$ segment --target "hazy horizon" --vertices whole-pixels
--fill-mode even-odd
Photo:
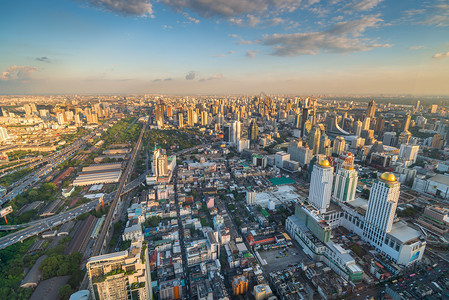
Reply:
[[[199,1],[100,0],[78,1],[72,0],[33,2],[20,0],[1,4],[0,23],[3,29],[0,38],[0,94],[203,94],[255,94],[263,91],[268,94],[399,95],[449,95],[449,0],[438,0],[415,4],[409,1],[357,0],[348,1],[332,0],[231,0]]]

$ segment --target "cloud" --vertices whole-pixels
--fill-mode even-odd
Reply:
[[[422,8],[414,9],[409,10],[405,11],[405,19],[416,24],[423,25],[441,27],[445,27],[449,26],[449,3],[444,0],[436,1],[431,4],[425,3]]]
[[[314,55],[319,53],[320,51],[338,53],[344,53],[370,50],[379,47],[389,47],[392,45],[384,44],[380,44],[366,38],[361,37],[367,28],[377,27],[382,20],[375,16],[367,16],[358,20],[347,22],[343,22],[337,23],[325,31],[319,32],[313,32],[286,34],[275,34],[264,36],[258,43],[265,46],[271,46],[273,49],[272,55],[279,56],[287,56]]]
[[[245,40],[241,37],[236,34],[230,34],[229,36],[239,40],[236,43],[236,44],[241,45],[246,45],[255,43],[253,41]]]
[[[163,25],[162,28],[164,30],[168,30],[173,29],[173,27],[169,25]]]
[[[36,57],[35,60],[42,62],[51,63],[51,62],[48,57]]]
[[[224,76],[221,74],[214,74],[214,75],[208,78],[204,78],[199,81],[202,82],[213,80],[220,79]]]
[[[196,77],[196,72],[192,71],[190,71],[185,77],[186,80],[194,80]]]
[[[352,6],[353,9],[359,11],[365,11],[370,10],[377,6],[379,3],[383,1],[384,0],[362,0],[360,1],[356,1]]]
[[[163,3],[179,11],[189,10],[195,12],[200,16],[209,18],[214,17],[218,17],[226,19],[237,16],[241,16],[249,14],[255,14],[260,15],[267,12],[273,13],[274,12],[280,12],[284,11],[293,12],[300,6],[301,2],[300,0],[159,0]]]
[[[449,56],[449,52],[445,52],[447,53],[437,53],[432,56],[432,58],[437,59],[448,58]]]
[[[17,66],[15,65],[8,68],[7,71],[3,72],[0,76],[0,80],[5,81],[12,81],[16,80],[21,81],[26,81],[31,79],[33,74],[37,69],[36,67],[26,66]]]
[[[91,5],[99,7],[106,10],[110,12],[116,13],[127,16],[142,16],[140,17],[150,16],[150,18],[153,14],[152,4],[147,0],[87,0],[85,1],[91,4]]]
[[[235,53],[235,51],[226,51],[228,52],[216,55],[212,55],[212,57],[225,57],[227,56]]]
[[[247,16],[248,21],[247,21],[249,26],[251,27],[255,27],[256,26],[261,22],[260,18],[250,14],[248,15]]]
[[[183,16],[186,17],[189,22],[186,23],[193,23],[197,24],[200,23],[200,20],[190,16],[186,11],[185,13],[184,11]]]
[[[424,48],[424,46],[420,45],[416,46],[411,46],[406,49],[410,50],[419,50]]]
[[[157,82],[166,81],[164,82],[168,81],[172,81],[174,79],[170,78],[167,78],[163,79],[154,79],[153,82]]]
[[[254,58],[256,55],[257,51],[255,51],[247,50],[246,52],[246,56],[250,58]]]

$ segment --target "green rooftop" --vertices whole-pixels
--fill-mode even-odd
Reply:
[[[275,186],[280,185],[293,184],[296,182],[293,179],[284,177],[280,177],[278,178],[270,178],[269,181]]]

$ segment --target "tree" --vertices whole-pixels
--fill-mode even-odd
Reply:
[[[162,218],[159,216],[153,216],[148,218],[147,218],[144,223],[144,226],[147,228],[153,227],[157,227],[159,223],[160,223]]]
[[[65,300],[69,299],[71,295],[73,292],[71,286],[68,284],[66,284],[59,288],[58,292],[58,296],[60,300]]]

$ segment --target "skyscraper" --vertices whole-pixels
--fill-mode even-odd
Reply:
[[[207,111],[204,111],[204,109],[201,113],[201,125],[204,126],[208,125],[208,115]]]
[[[365,116],[370,118],[374,118],[376,109],[376,104],[374,100],[370,100],[372,101],[369,101],[368,106],[366,111]]]
[[[363,123],[359,120],[354,123],[354,133],[356,136],[360,136],[361,134]]]
[[[342,165],[337,174],[335,178],[335,182],[333,194],[335,199],[340,202],[349,202],[354,200],[357,186],[358,178],[357,171],[354,170],[354,156],[348,156]]]
[[[183,113],[181,110],[180,113],[179,111],[177,115],[178,117],[178,128],[183,128],[184,126]]]
[[[319,154],[323,154],[327,156],[329,156],[333,153],[332,152],[331,142],[327,135],[323,132],[323,133],[320,138],[319,153]]]
[[[329,161],[325,159],[320,159],[315,165],[312,172],[311,177],[309,196],[308,200],[311,205],[321,213],[324,213],[329,206],[331,197],[333,178],[333,167],[331,167]]]
[[[319,153],[320,140],[321,136],[321,130],[318,125],[314,125],[309,133],[308,137],[307,138],[307,142],[309,147],[312,151],[313,155],[315,155]]]
[[[343,137],[339,136],[337,136],[334,141],[333,148],[333,149],[332,153],[339,155],[345,150],[345,140]]]
[[[255,119],[251,120],[248,131],[248,138],[252,144],[253,143],[256,142],[258,138],[259,129],[257,124],[255,120],[253,120]]]
[[[238,145],[238,143],[240,139],[241,128],[241,124],[240,121],[233,121],[230,125],[230,135],[229,142],[235,144],[233,145]]]
[[[391,231],[400,193],[400,185],[393,173],[385,172],[379,178],[373,185],[371,189],[368,204],[368,206],[365,217],[365,225],[363,229],[363,235],[376,244],[380,246],[383,245],[385,238],[385,234]]]
[[[194,120],[194,113],[193,108],[189,107],[188,110],[188,126],[189,126],[193,127],[195,123]]]
[[[407,115],[403,122],[402,127],[402,131],[408,131],[409,129],[411,119],[411,115]]]
[[[168,172],[168,159],[164,149],[157,148],[155,144],[155,146],[153,154],[152,169],[153,175],[157,177],[166,176]]]

